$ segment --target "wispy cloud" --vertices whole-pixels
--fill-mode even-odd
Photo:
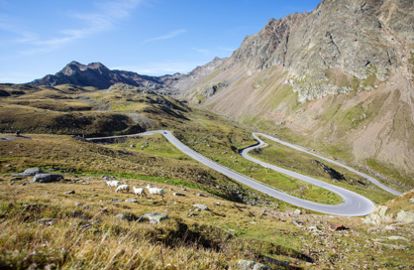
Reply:
[[[61,47],[67,44],[90,36],[114,28],[117,22],[130,16],[133,11],[143,0],[111,0],[109,1],[96,3],[96,7],[94,11],[86,13],[78,12],[73,12],[67,15],[78,23],[81,22],[81,26],[76,28],[71,28],[63,29],[51,37],[44,37],[34,32],[22,31],[18,34],[21,35],[14,41],[30,46],[20,53],[25,54],[30,54],[42,52],[47,52]],[[12,32],[18,32],[16,29]],[[8,28],[10,25],[6,25]],[[2,27],[0,22],[0,27]]]
[[[144,43],[148,43],[160,41],[172,39],[187,32],[187,30],[185,29],[177,29],[172,31],[171,31],[167,33],[166,34],[151,38],[145,40]]]

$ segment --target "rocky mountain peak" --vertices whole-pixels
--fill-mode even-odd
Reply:
[[[401,72],[409,74],[407,70],[396,70],[408,65],[407,60],[414,43],[414,2],[410,0],[324,0],[313,12],[300,14],[293,14],[281,19],[271,19],[261,31],[254,35],[246,37],[239,48],[227,62],[227,68],[234,66],[243,66],[251,70],[262,70],[277,66],[283,66],[289,72],[291,85],[298,94],[300,101],[316,99],[327,95],[352,91],[351,81],[363,81],[373,77],[383,82],[392,74]],[[339,85],[328,76],[333,69],[336,76],[345,78],[350,82]]]
[[[42,85],[53,86],[63,84],[71,84],[79,86],[92,86],[101,89],[106,89],[117,83],[123,83],[142,88],[142,90],[158,90],[167,88],[164,83],[164,77],[154,77],[142,75],[132,72],[117,70],[111,70],[101,63],[95,62],[85,65],[76,61],[73,61],[68,64],[60,71],[53,75],[48,75],[40,79],[34,81],[28,84],[37,86]]]

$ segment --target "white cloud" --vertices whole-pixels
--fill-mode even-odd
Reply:
[[[95,11],[87,13],[72,13],[68,16],[79,22],[80,21],[82,26],[75,28],[69,28],[61,30],[53,37],[42,37],[38,34],[31,32],[27,32],[13,30],[14,33],[19,33],[20,37],[15,40],[16,42],[28,45],[31,47],[21,52],[23,54],[31,54],[50,51],[58,48],[71,42],[88,37],[88,36],[112,29],[117,22],[130,16],[131,12],[144,0],[111,0],[111,1],[95,3],[97,4]],[[0,20],[0,28],[8,27],[6,26],[2,27]]]
[[[187,32],[187,30],[185,29],[177,29],[163,35],[151,38],[148,39],[143,42],[145,43],[149,43],[159,41],[168,40],[176,37]]]

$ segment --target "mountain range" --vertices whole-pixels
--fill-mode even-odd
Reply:
[[[298,138],[301,143],[326,151],[335,156],[364,163],[372,167],[386,167],[402,174],[414,175],[414,96],[414,6],[412,0],[323,0],[313,12],[291,15],[281,19],[273,19],[257,34],[246,37],[239,48],[228,58],[215,58],[210,63],[196,68],[188,74],[178,74],[156,77],[141,75],[133,72],[112,70],[99,63],[84,65],[74,61],[70,63],[57,73],[28,83],[35,86],[46,85],[72,84],[82,86],[93,86],[99,89],[105,89],[116,83],[129,84],[143,89],[171,94],[194,105],[229,117],[243,123],[260,128],[275,129],[292,138]]]
[[[60,71],[53,75],[47,75],[40,79],[35,80],[27,84],[37,86],[45,85],[48,86],[52,86],[66,84],[70,84],[78,86],[91,86],[100,89],[106,89],[117,83],[122,83],[138,87],[147,90],[166,90],[171,80],[174,80],[175,75],[167,75],[158,77],[142,75],[134,72],[117,70],[111,70],[101,63],[97,62],[85,65],[75,61],[73,61],[68,64]]]
[[[275,128],[290,134],[292,138],[301,137],[302,142],[318,149],[324,148],[333,155],[368,164],[374,167],[390,167],[401,173],[408,173],[412,176],[414,172],[414,55],[414,3],[408,0],[324,0],[312,12],[292,15],[278,20],[272,19],[259,33],[245,38],[239,49],[226,59],[217,59],[181,78],[176,84],[182,98],[189,100],[194,104],[251,125]]]

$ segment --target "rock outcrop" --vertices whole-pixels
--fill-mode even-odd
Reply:
[[[398,170],[403,174],[414,176],[414,137],[410,135],[414,130],[414,2],[406,0],[323,0],[312,13],[294,14],[282,19],[272,19],[259,33],[245,38],[240,47],[228,58],[215,60],[180,78],[175,85],[179,96],[203,107],[251,125],[261,121],[279,126],[299,135],[305,135],[307,141],[318,141],[333,145],[337,144],[358,162],[370,159]],[[225,81],[226,87],[207,95],[205,89]]]
[[[83,87],[84,86],[92,86],[101,89],[106,89],[117,83],[121,83],[138,87],[143,90],[167,90],[169,84],[173,83],[175,79],[179,76],[179,74],[162,76],[160,77],[141,75],[134,72],[117,70],[111,70],[101,63],[92,63],[85,65],[75,61],[73,61],[68,64],[60,71],[53,75],[47,75],[28,84],[38,86],[44,85],[51,86],[65,84],[70,84]]]

